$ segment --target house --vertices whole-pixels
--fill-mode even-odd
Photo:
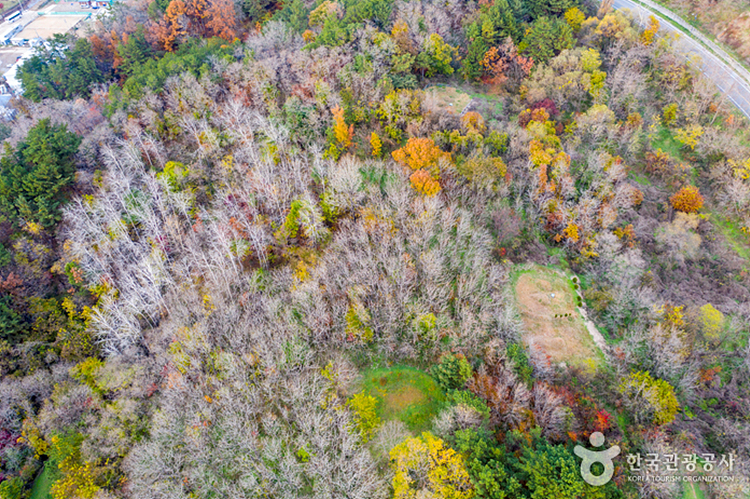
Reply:
[[[88,8],[94,8],[94,9],[102,7],[110,7],[112,3],[112,0],[78,0],[79,8],[87,9]]]

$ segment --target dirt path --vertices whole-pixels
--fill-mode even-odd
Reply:
[[[582,316],[584,320],[584,323],[590,334],[594,342],[606,357],[608,357],[608,347],[604,338],[602,334],[598,330],[595,325],[588,317],[585,309],[578,307],[578,311]]]

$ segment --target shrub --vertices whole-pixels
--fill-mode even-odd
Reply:
[[[372,329],[369,325],[371,318],[369,313],[365,307],[358,302],[354,302],[349,308],[345,316],[346,327],[345,332],[350,339],[358,339],[366,343],[372,340],[374,334]]]
[[[377,399],[362,392],[354,395],[347,404],[354,413],[356,417],[356,425],[363,442],[369,441],[372,437],[375,429],[380,425],[381,421],[376,412],[377,404]]]
[[[694,186],[686,186],[681,189],[670,198],[671,205],[675,210],[687,213],[692,213],[696,212],[702,208],[704,202],[704,198],[700,193],[698,188]]]
[[[469,407],[475,410],[486,419],[490,417],[490,410],[486,402],[470,391],[462,390],[455,390],[448,393],[446,397],[449,404],[452,405],[461,405]]]
[[[0,483],[0,498],[5,499],[22,499],[25,497],[24,490],[24,481],[19,477],[15,477],[9,478]]]
[[[712,340],[712,341],[718,339],[720,333],[723,328],[724,322],[724,315],[711,304],[708,303],[699,308],[699,321],[703,332],[707,339]]]
[[[463,355],[459,354],[454,355],[450,354],[446,354],[441,358],[440,363],[431,368],[430,374],[445,392],[456,389],[462,388],[472,375],[473,371],[471,366]]]
[[[57,467],[60,477],[52,484],[51,494],[54,499],[65,499],[71,497],[77,497],[81,499],[92,499],[99,489],[95,483],[93,463],[83,461],[81,454],[81,445],[84,437],[78,433],[69,433],[64,435],[60,434],[53,435],[50,440],[51,445],[49,455],[51,462]]]
[[[517,343],[510,343],[506,349],[506,355],[512,362],[512,370],[517,375],[525,382],[530,385],[533,373],[533,368],[530,363],[528,355],[523,346]]]

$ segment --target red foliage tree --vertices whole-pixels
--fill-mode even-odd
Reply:
[[[549,116],[554,117],[558,115],[559,111],[554,101],[550,98],[546,98],[533,104],[531,107],[532,110],[537,109],[544,109],[548,112]]]

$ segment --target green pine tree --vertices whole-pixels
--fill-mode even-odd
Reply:
[[[52,125],[48,119],[42,119],[29,132],[26,138],[13,149],[6,144],[5,152],[0,161],[0,209],[4,218],[17,224],[21,219],[38,223],[50,228],[59,220],[59,207],[64,199],[66,188],[72,184],[75,174],[75,165],[74,158],[82,139],[67,129],[66,125]]]

